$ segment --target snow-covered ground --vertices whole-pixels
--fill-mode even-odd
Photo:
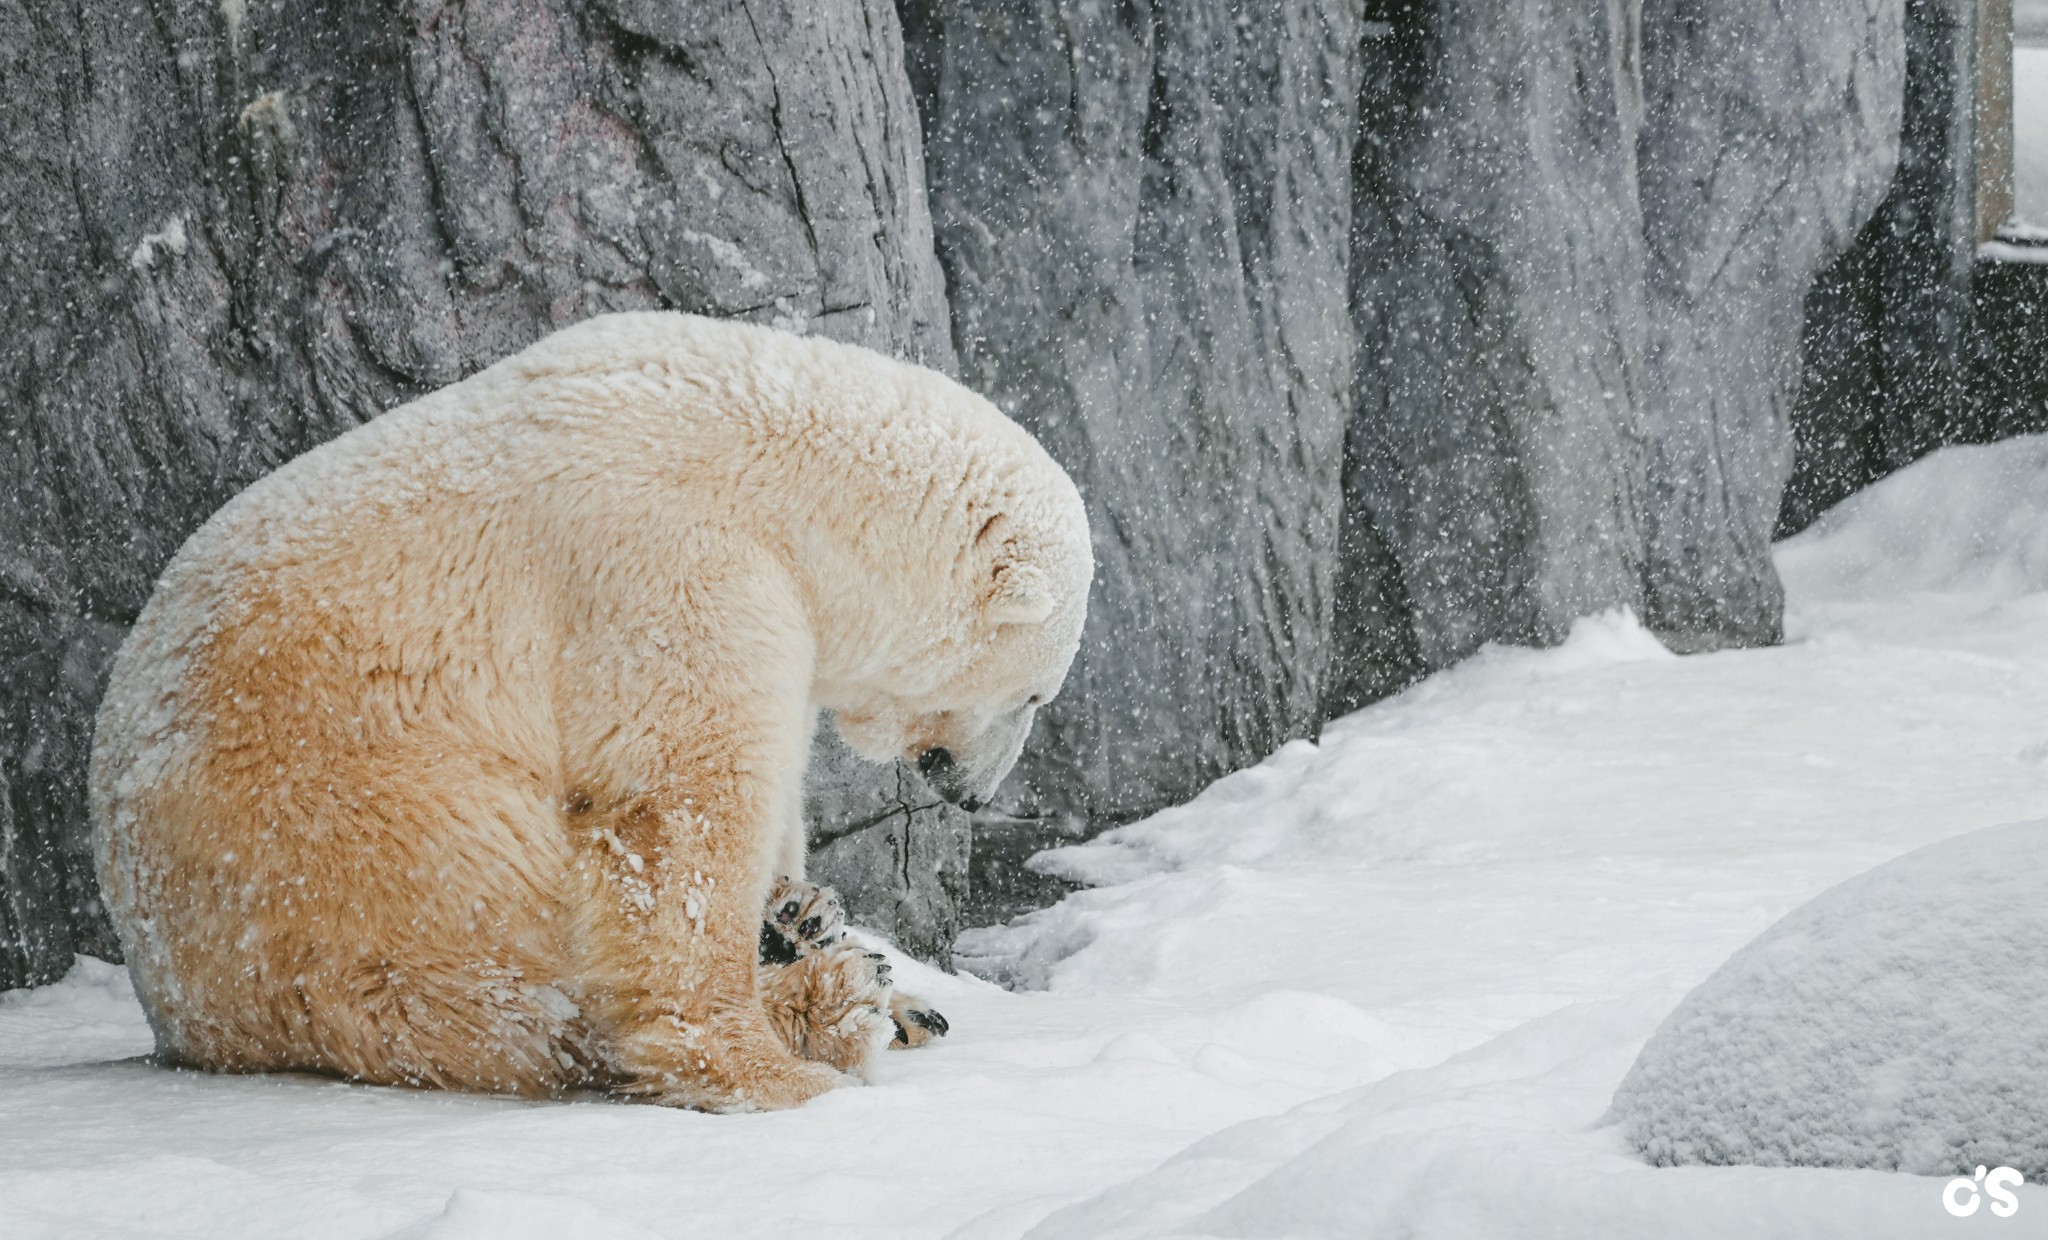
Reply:
[[[933,1236],[1931,1236],[1974,1227],[1994,1236],[2048,1235],[2048,1190],[2024,1186],[2016,1217],[1949,1218],[1939,1180],[1879,1172],[1744,1168],[1653,1169],[1630,1157],[1603,1112],[1641,1044],[1687,990],[1777,917],[1832,884],[1919,845],[1999,822],[2048,816],[2048,438],[1946,451],[1853,500],[1783,551],[1792,638],[1783,648],[1675,659],[1624,614],[1587,620],[1555,651],[1494,650],[1212,787],[1188,805],[1045,860],[1057,872],[1100,884],[1017,924],[969,936],[962,957],[1023,991],[898,963],[899,978],[943,1007],[955,1032],[935,1049],[891,1056],[876,1087],[837,1091],[795,1112],[719,1118],[595,1100],[552,1105],[358,1087],[313,1078],[210,1078],[147,1065],[148,1036],[119,970],[87,960],[60,986],[0,996],[0,1237],[358,1237]]]

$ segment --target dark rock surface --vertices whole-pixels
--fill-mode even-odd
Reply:
[[[1096,533],[1097,577],[1083,648],[1064,695],[1043,716],[1005,808],[1113,819],[1159,807],[1317,727],[1329,658],[1343,435],[1352,350],[1345,277],[1359,23],[1352,7],[1299,0],[1101,4],[1083,0],[907,0],[906,29],[925,123],[939,255],[945,267],[963,379],[1033,431],[1080,483]]]
[[[1999,247],[1978,262],[1973,273],[1969,438],[1988,440],[2048,431],[2048,246]]]
[[[0,987],[55,977],[78,951],[113,948],[94,898],[80,786],[93,706],[107,659],[171,551],[222,501],[281,461],[410,397],[463,376],[558,327],[605,310],[663,306],[784,324],[952,368],[941,275],[932,253],[918,133],[895,16],[886,0],[735,0],[686,6],[641,0],[376,4],[353,0],[166,0],[152,5],[0,3],[0,324],[0,587]],[[905,939],[936,952],[949,938],[966,840],[964,819],[926,797],[902,795],[918,847],[951,860],[905,871],[918,890],[859,906],[885,932],[900,905]],[[861,876],[901,849],[880,828],[827,849],[823,877]],[[832,766],[839,796],[899,797],[899,774]]]
[[[1899,167],[1883,205],[1847,252],[1821,274],[1809,298],[1804,347],[1806,375],[1794,412],[1795,468],[1777,519],[1779,537],[1796,533],[1845,496],[1947,443],[1984,441],[2048,428],[2048,270],[2031,247],[1995,244],[1981,252],[1973,169],[1977,159],[1977,6],[1969,0],[1910,0],[1905,6],[1906,81]]]
[[[1639,512],[1644,467],[1640,425],[1645,388],[1642,227],[1635,194],[1638,103],[1632,30],[1620,8],[1562,0],[1518,7],[1463,0],[1397,9],[1375,45],[1363,103],[1353,239],[1359,347],[1346,502],[1365,511],[1401,569],[1421,665],[1441,668],[1493,640],[1536,644],[1560,639],[1574,617],[1642,600],[1644,546]]]
[[[967,816],[932,792],[914,768],[902,762],[881,770],[854,756],[827,727],[821,726],[806,781],[806,811],[811,827],[810,878],[838,891],[853,922],[888,933],[900,947],[950,970],[952,944],[968,912],[970,855],[975,841]]]

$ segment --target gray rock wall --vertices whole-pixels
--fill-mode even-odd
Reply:
[[[1641,167],[1650,315],[1648,624],[1683,649],[1775,642],[1781,632],[1782,594],[1769,558],[1769,545],[1793,462],[1792,410],[1802,383],[1801,335],[1809,286],[1852,242],[1885,198],[1897,166],[1905,81],[1902,6],[1894,0],[1830,0],[1787,7],[1761,0],[1645,0],[1642,74],[1647,85]]]
[[[1078,479],[1095,525],[1099,571],[1081,658],[971,856],[965,823],[905,772],[865,770],[823,738],[810,791],[818,871],[847,891],[858,917],[942,958],[974,869],[999,912],[1044,896],[1017,868],[1032,846],[1152,810],[1489,641],[1552,641],[1581,613],[1628,604],[1681,649],[1774,640],[1780,607],[1766,543],[1790,469],[1808,285],[1867,223],[1893,177],[1904,81],[1962,45],[1923,39],[1904,57],[1900,1],[1376,0],[899,0],[827,0],[154,1],[0,5],[0,419],[0,981],[52,976],[76,947],[109,950],[86,864],[79,779],[105,660],[174,546],[233,491],[299,451],[593,312],[661,305],[818,331],[954,370],[1035,432]],[[1923,197],[1886,208],[1896,235],[1944,237],[1954,163],[1912,167]],[[1955,300],[1952,281],[1893,316],[1876,350],[1903,357]],[[1856,303],[1926,263],[1827,285],[1816,306]],[[1961,0],[1913,0],[1915,29],[1953,34]],[[1953,136],[1956,112],[1912,122]]]
[[[2032,300],[2011,297],[2015,282],[1993,261],[1978,262],[1973,170],[1976,160],[1977,5],[1971,0],[1910,0],[1904,5],[1905,89],[1898,168],[1882,205],[1847,252],[1821,274],[1809,299],[1804,346],[1806,375],[1792,414],[1796,466],[1777,519],[1779,536],[1797,532],[1846,495],[1945,443],[1989,439],[2034,428],[2042,416],[2025,408],[2044,352],[2029,342]]]
[[[1345,278],[1359,24],[1352,6],[1285,0],[1100,5],[1086,0],[911,0],[904,8],[925,122],[939,254],[946,271],[963,378],[1034,432],[1079,481],[1096,531],[1097,579],[1081,656],[1005,797],[1009,808],[1114,819],[1163,805],[1317,725],[1329,659],[1343,435],[1352,349]]]
[[[277,464],[405,399],[463,376],[558,327],[605,310],[665,306],[778,323],[953,367],[941,276],[932,252],[919,136],[894,13],[885,0],[751,0],[685,5],[638,0],[477,0],[392,6],[359,0],[167,0],[146,6],[0,1],[0,150],[0,418],[0,705],[0,987],[56,976],[75,950],[112,951],[93,892],[80,787],[91,715],[108,657],[170,552],[224,499]],[[901,812],[825,850],[825,877],[847,876],[863,918],[932,953],[949,943],[964,874],[965,822],[899,775],[826,758],[818,812],[864,800],[899,803]],[[886,854],[900,888],[872,878]],[[899,864],[907,848],[931,864]]]
[[[1560,639],[1574,617],[1620,604],[1641,607],[1645,549],[1641,526],[1645,373],[1643,243],[1635,160],[1640,111],[1633,16],[1617,6],[1569,0],[1514,6],[1475,0],[1399,9],[1369,51],[1384,66],[1367,79],[1353,236],[1359,344],[1348,500],[1370,515],[1402,572],[1421,664],[1441,668],[1493,640],[1539,643]]]
[[[1808,287],[1872,216],[1893,177],[1904,72],[1897,0],[1834,0],[1786,8],[1663,0],[1554,0],[1534,7],[1445,0],[1390,10],[1379,39],[1383,67],[1366,74],[1354,239],[1357,401],[1350,437],[1346,503],[1363,510],[1345,572],[1364,582],[1390,557],[1404,586],[1419,665],[1439,668],[1489,641],[1554,641],[1576,616],[1611,605],[1633,606],[1670,646],[1686,651],[1777,640],[1783,605],[1767,548],[1792,460],[1791,410],[1802,380],[1800,333]],[[1354,642],[1405,657],[1383,631],[1399,604],[1374,601]]]

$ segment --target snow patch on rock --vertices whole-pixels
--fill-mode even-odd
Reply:
[[[182,256],[188,252],[188,240],[183,216],[173,216],[157,231],[143,236],[129,254],[129,266],[140,273],[155,267],[161,252]]]

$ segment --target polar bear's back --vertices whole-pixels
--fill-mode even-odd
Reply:
[[[829,452],[877,487],[899,480],[910,493],[923,490],[934,472],[970,468],[992,469],[1011,492],[1044,492],[1054,507],[1074,498],[1071,484],[1034,439],[984,399],[941,374],[853,345],[764,327],[670,312],[632,312],[598,316],[552,335],[468,378],[391,411],[294,459],[243,491],[202,527],[173,561],[258,564],[332,545],[353,549],[358,526],[459,496],[531,501],[537,485],[715,473],[759,458],[763,452]],[[1072,524],[1074,513],[1046,518]]]

